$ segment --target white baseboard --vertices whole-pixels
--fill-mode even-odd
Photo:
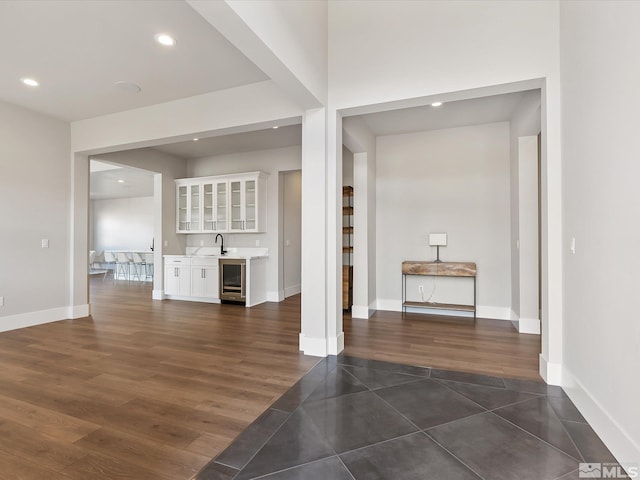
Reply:
[[[510,307],[500,307],[477,305],[477,317],[490,319],[512,321],[512,315]],[[429,309],[417,308],[407,308],[406,311],[412,313],[432,314],[450,316],[474,317],[472,313],[452,310]],[[376,303],[377,310],[402,312],[402,301],[394,299],[378,299]]]
[[[152,299],[155,300],[164,300],[165,298],[163,290],[155,290],[155,288],[152,292]]]
[[[286,297],[285,296],[285,292],[282,290],[278,291],[268,291],[266,294],[266,301],[269,302],[279,302],[283,301]]]
[[[83,318],[88,317],[91,313],[91,308],[90,304],[86,304],[82,305],[73,306],[69,307],[69,314],[68,318],[73,319]]]
[[[168,295],[164,294],[164,299],[174,300],[205,303],[218,304],[222,303],[220,299],[215,299],[203,297],[182,296],[178,295]]]
[[[341,333],[335,337],[323,338],[314,338],[305,336],[302,332],[299,335],[299,350],[303,352],[306,355],[322,357],[326,357],[328,355],[336,355],[344,349],[344,334]]]
[[[344,350],[344,334],[340,333],[337,337],[330,337],[328,340],[328,355],[336,355]]]
[[[518,329],[519,333],[528,334],[532,334],[541,335],[541,323],[539,319],[521,318],[518,321]]]
[[[0,332],[8,331],[57,321],[71,319],[83,318],[88,316],[90,311],[90,306],[87,304],[83,305],[62,307],[38,311],[0,317]]]
[[[574,374],[563,365],[562,372],[563,388],[578,409],[612,453],[619,463],[637,463],[640,458],[640,446],[625,429],[601,404]]]
[[[353,305],[351,309],[351,314],[352,318],[364,319],[368,319],[370,316],[370,310],[368,306]]]
[[[561,364],[555,363],[551,363],[546,360],[541,353],[539,356],[539,372],[541,376],[547,384],[559,386],[562,385],[562,368]]]
[[[370,318],[376,311],[377,309],[377,302],[378,301],[374,300],[369,304],[368,309],[369,311],[368,314]]]
[[[327,357],[327,342],[325,338],[314,338],[305,336],[302,332],[299,335],[299,350],[303,352],[306,355],[322,357]]]
[[[298,284],[293,286],[287,287],[285,287],[284,292],[284,298],[287,298],[291,296],[296,295],[301,293],[301,284]]]

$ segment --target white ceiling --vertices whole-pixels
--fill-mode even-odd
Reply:
[[[266,76],[183,0],[114,1],[110,0],[0,0],[0,99],[49,115],[69,121],[88,118],[265,80]],[[155,42],[154,35],[161,32],[171,34],[178,41],[174,47],[163,47]],[[119,81],[135,82],[143,88],[141,94],[124,91],[113,85]],[[35,88],[26,87],[19,80],[23,77],[34,77],[42,86]]]
[[[422,106],[363,115],[361,117],[367,125],[376,136],[398,134],[458,127],[486,123],[506,121],[510,120],[517,106],[526,92],[518,92],[505,94],[444,103],[441,107]]]
[[[91,160],[90,163],[91,170],[90,177],[90,200],[98,200],[120,198],[143,197],[153,196],[154,186],[153,173],[133,168],[122,166],[112,165],[102,162]],[[123,180],[123,182],[118,182],[118,180]]]
[[[278,148],[301,145],[301,124],[284,126],[275,129],[272,128],[228,135],[205,138],[201,138],[197,141],[189,141],[153,147],[155,149],[187,159],[198,158],[220,155]]]

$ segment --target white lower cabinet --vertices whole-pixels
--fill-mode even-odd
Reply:
[[[219,280],[218,259],[197,259],[193,258],[191,265],[191,296],[195,297],[215,299],[219,299]]]
[[[164,270],[165,274],[165,295],[172,297],[179,297],[186,300],[205,301],[210,300],[215,301],[219,300],[218,258],[212,258],[180,257],[165,257],[165,266]]]
[[[188,296],[191,294],[191,269],[190,265],[185,265],[188,259],[182,260],[184,261],[172,260],[165,263],[165,295]]]

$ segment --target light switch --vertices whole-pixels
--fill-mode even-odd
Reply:
[[[571,253],[574,254],[576,253],[576,245],[575,238],[574,236],[571,240],[570,249]]]
[[[291,241],[290,240],[286,240],[285,242],[285,246],[289,246],[291,245]]]
[[[169,245],[169,244],[168,240],[165,240],[164,243],[164,247],[168,247]]]
[[[4,306],[4,296],[0,296],[0,306]]]
[[[41,248],[49,248],[49,240],[47,239],[42,239],[41,242]]]

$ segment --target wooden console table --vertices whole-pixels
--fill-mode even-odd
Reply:
[[[473,313],[474,322],[476,318],[476,282],[477,268],[475,263],[471,262],[441,262],[419,261],[404,261],[402,264],[402,311],[404,316],[407,307],[416,308],[421,308],[464,311]],[[437,276],[458,277],[473,278],[473,305],[449,304],[426,302],[406,301],[406,280],[407,276]]]

